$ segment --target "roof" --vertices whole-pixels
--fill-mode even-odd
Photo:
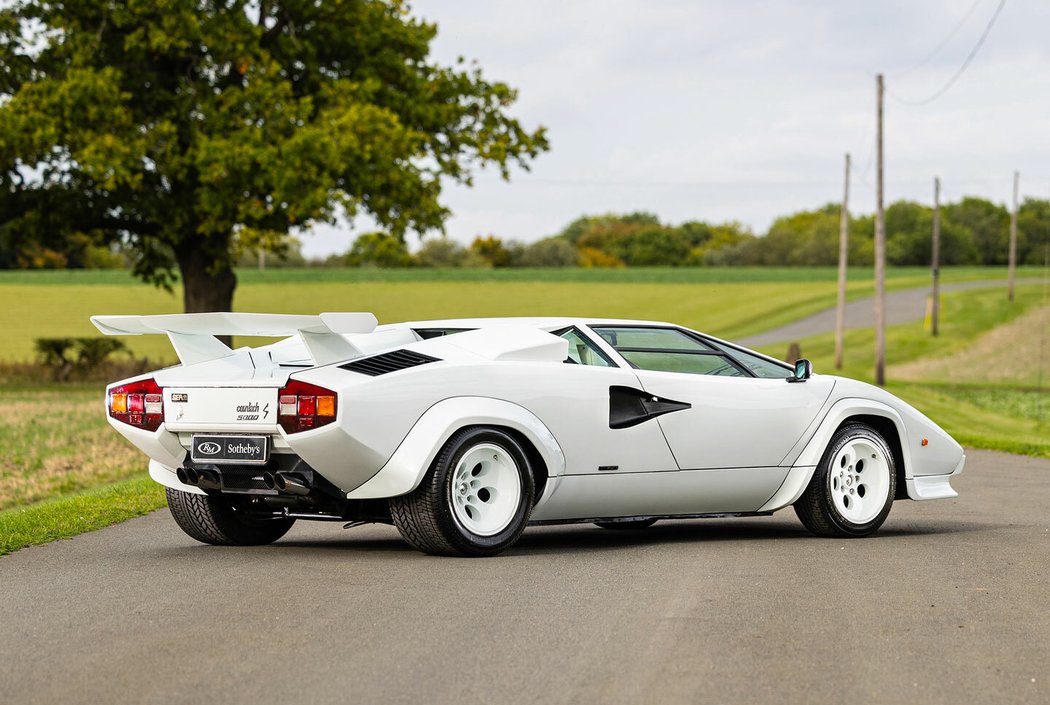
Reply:
[[[650,320],[618,319],[595,317],[552,317],[497,317],[425,320],[394,323],[381,325],[378,329],[389,328],[486,328],[511,325],[516,326],[531,326],[546,330],[552,330],[577,325],[653,325],[678,327],[678,324]]]

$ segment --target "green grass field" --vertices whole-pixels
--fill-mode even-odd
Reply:
[[[99,485],[87,490],[68,495],[61,495],[32,505],[0,511],[0,556],[28,546],[70,537],[149,513],[165,505],[163,488],[144,474],[132,479],[110,484]]]
[[[372,310],[382,321],[488,315],[587,315],[671,320],[731,338],[772,328],[834,305],[834,269],[506,270],[400,270],[281,270],[241,272],[236,310],[307,313],[328,310]],[[1050,319],[1045,290],[1039,286],[1021,286],[1015,304],[1007,303],[1002,288],[962,291],[945,294],[942,334],[933,339],[920,323],[892,327],[888,333],[889,390],[912,402],[966,445],[1050,457],[1050,401],[1042,387],[1033,385],[1031,356],[1043,354],[1034,336]],[[26,546],[72,535],[146,513],[163,505],[163,491],[145,475],[146,460],[107,427],[102,408],[102,384],[7,386],[0,393],[0,555]],[[9,303],[0,316],[8,335],[0,343],[0,362],[31,360],[33,338],[94,335],[86,317],[94,313],[178,313],[179,296],[139,284],[120,272],[0,272],[0,293]],[[872,372],[873,331],[860,329],[848,333],[845,375],[869,380]],[[833,338],[829,333],[800,341],[804,355],[812,359],[818,372],[832,373]],[[130,339],[136,355],[172,361],[167,341],[158,336]],[[970,268],[947,271],[945,282],[1004,278],[1004,270]],[[929,278],[924,270],[892,270],[889,288],[926,286]],[[850,298],[871,293],[869,272],[851,272]],[[781,357],[787,346],[777,344],[765,351]],[[1032,269],[1021,274],[1033,279],[1042,273]]]
[[[372,310],[382,322],[439,318],[508,315],[576,315],[670,320],[728,338],[746,336],[805,316],[835,304],[835,268],[705,268],[573,269],[527,270],[412,270],[329,269],[242,271],[234,303],[237,311],[312,313],[335,310]],[[33,341],[38,338],[97,335],[87,318],[96,313],[160,314],[181,312],[181,291],[168,292],[141,284],[119,271],[0,272],[0,299],[13,303],[0,310],[0,326],[9,333],[0,340],[0,362],[28,361],[34,357]],[[136,356],[161,361],[174,361],[170,346],[162,337],[148,336],[124,339]],[[1005,278],[1003,268],[948,268],[944,275],[945,282]],[[890,271],[889,289],[927,286],[930,277],[924,269],[908,268]],[[850,272],[849,298],[870,295],[873,288],[869,269]]]
[[[1008,302],[1001,288],[955,292],[944,297],[944,315],[939,337],[933,337],[920,321],[887,329],[887,389],[917,407],[965,445],[1050,457],[1050,392],[1050,374],[1044,377],[1042,387],[1037,386],[1039,366],[1050,368],[1050,349],[1040,358],[1040,341],[1050,348],[1050,327],[1041,327],[1042,321],[1050,321],[1050,303],[1046,289],[1039,285],[1018,287],[1015,303]],[[846,333],[844,376],[869,381],[873,378],[874,330],[853,330]],[[817,372],[834,373],[834,335],[827,334],[799,340],[802,355],[811,359]],[[783,346],[770,346],[762,350],[768,354],[783,356]]]

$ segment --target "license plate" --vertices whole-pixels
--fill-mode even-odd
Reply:
[[[203,463],[250,464],[263,464],[268,461],[269,439],[265,436],[194,435],[192,440],[191,457],[193,461]]]

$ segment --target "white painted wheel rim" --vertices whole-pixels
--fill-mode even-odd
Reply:
[[[883,451],[868,439],[857,438],[849,441],[839,450],[828,473],[828,488],[833,505],[839,514],[850,523],[861,525],[872,521],[880,514],[887,503],[890,483],[889,465]]]
[[[450,490],[453,513],[458,523],[473,535],[492,536],[498,534],[509,526],[517,512],[521,498],[521,480],[518,464],[506,450],[494,444],[482,443],[471,447],[462,455],[454,470]]]

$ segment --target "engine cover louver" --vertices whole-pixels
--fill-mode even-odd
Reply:
[[[420,353],[402,349],[352,361],[340,366],[340,368],[372,376],[377,376],[433,362],[439,361],[439,359]]]

